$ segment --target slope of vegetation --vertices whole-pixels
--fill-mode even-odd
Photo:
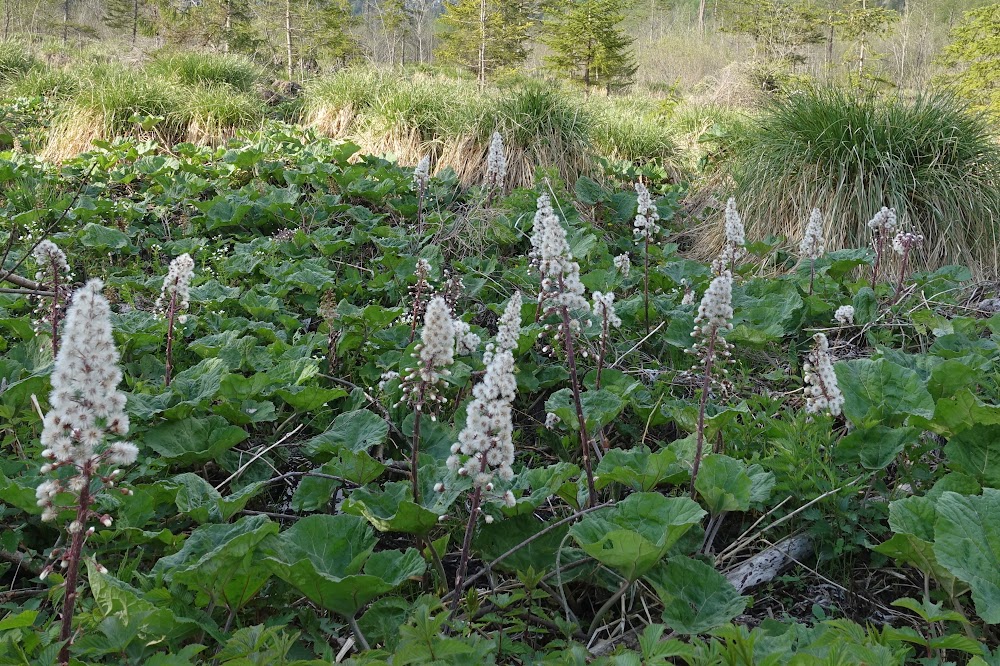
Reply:
[[[681,255],[663,236],[686,225],[681,189],[657,180],[649,197],[622,172],[605,182],[581,176],[568,188],[555,169],[541,170],[532,189],[515,188],[494,173],[491,188],[465,187],[449,168],[432,177],[305,130],[270,123],[261,132],[214,147],[182,143],[163,150],[150,138],[119,137],[57,165],[18,151],[0,155],[2,273],[8,281],[0,295],[0,661],[19,664],[236,664],[537,663],[566,664],[869,663],[993,663],[1000,609],[997,551],[1000,319],[988,294],[962,266],[925,270],[905,217],[878,216],[879,250],[839,245],[838,216],[816,216],[807,237],[745,244],[735,207],[707,215],[729,233],[714,267]],[[51,436],[68,401],[86,405],[116,392],[108,412],[62,435],[79,447],[97,438],[94,460]],[[508,152],[513,179],[523,145],[542,130],[520,121],[513,101]],[[99,365],[78,364],[106,334],[118,350]],[[763,552],[774,554],[785,576],[753,582]],[[96,373],[112,378],[79,394],[64,389]],[[476,441],[497,447],[483,462],[466,458]],[[859,200],[859,217],[880,212]],[[81,492],[95,502],[79,513]]]

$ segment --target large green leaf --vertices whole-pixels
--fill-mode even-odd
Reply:
[[[327,431],[305,442],[303,447],[310,456],[325,460],[330,458],[341,446],[355,452],[365,451],[383,441],[388,433],[388,425],[383,418],[368,410],[362,409],[340,414]]]
[[[345,513],[363,516],[378,530],[416,534],[425,534],[438,523],[439,516],[444,514],[452,502],[457,498],[459,491],[446,485],[443,492],[432,492],[423,496],[424,502],[434,502],[430,507],[416,504],[413,500],[410,481],[399,481],[385,484],[381,489],[357,488],[344,503],[341,508]]]
[[[395,588],[410,577],[422,575],[426,566],[418,551],[410,549],[404,552],[387,550],[372,554],[376,541],[371,529],[363,519],[347,515],[314,515],[303,518],[286,531],[265,541],[266,559],[274,574],[291,584],[316,604],[347,617],[353,617],[360,608],[376,597]]]
[[[245,516],[235,523],[204,525],[194,530],[177,553],[157,560],[151,573],[163,575],[165,581],[180,583],[204,593],[214,602],[221,602],[233,610],[240,608],[267,582],[270,572],[257,555],[257,545],[268,536],[278,534],[278,525],[263,516]]]
[[[992,486],[1000,486],[1000,425],[976,425],[955,435],[944,448],[949,462],[949,466],[972,476],[983,485]]]
[[[190,465],[216,459],[221,454],[247,438],[247,432],[241,428],[231,425],[222,417],[214,415],[204,418],[189,417],[181,420],[164,422],[148,431],[142,441],[166,461],[184,465]]]
[[[230,495],[225,497],[202,477],[192,473],[183,473],[172,478],[169,483],[177,488],[175,503],[180,512],[187,514],[200,523],[225,521],[244,508],[247,503],[267,485],[267,481],[261,481],[250,484]]]
[[[714,515],[730,511],[746,511],[750,505],[753,482],[748,473],[745,464],[728,456],[712,454],[703,458],[695,484],[695,489],[705,502],[710,512]]]
[[[725,624],[743,611],[749,599],[740,595],[728,580],[713,568],[702,562],[684,556],[672,558],[646,574],[644,578],[652,584],[663,604],[662,620],[672,629],[682,634],[700,634]]]
[[[950,492],[943,493],[937,503],[937,519],[935,525],[934,552],[940,564],[955,576],[970,586],[978,615],[986,622],[992,624],[1000,623],[1000,519],[1000,490],[985,487],[981,496],[965,496]]]
[[[581,392],[581,403],[588,430],[593,431],[610,423],[623,409],[624,403],[620,396],[611,390],[601,389]],[[561,389],[551,395],[546,402],[545,407],[547,412],[553,413],[570,428],[575,430],[579,429],[579,422],[571,389]]]
[[[676,454],[672,450],[664,449],[651,454],[649,447],[642,446],[627,450],[614,448],[608,451],[601,460],[595,472],[595,482],[599,490],[614,482],[630,487],[636,491],[650,491],[659,485],[665,483],[682,483],[690,474],[678,463]]]
[[[326,476],[338,477],[359,486],[364,486],[379,477],[385,469],[385,465],[374,459],[365,451],[355,453],[342,447],[335,457],[313,471],[317,476],[303,476],[292,498],[292,508],[296,511],[302,512],[317,511],[328,505],[336,488],[344,484],[340,481]]]
[[[879,470],[889,465],[906,446],[916,443],[920,430],[916,428],[891,428],[879,425],[871,428],[857,428],[841,440],[834,451],[838,462],[858,462],[865,468],[871,470]]]
[[[846,417],[859,427],[879,425],[893,426],[902,424],[906,416],[911,415],[929,418],[934,414],[934,402],[925,385],[916,372],[886,360],[858,359],[835,364],[835,370],[845,401],[843,410]]]
[[[685,497],[668,498],[656,493],[635,493],[608,509],[589,514],[570,529],[570,533],[584,551],[602,563],[615,569],[629,580],[635,580],[655,565],[680,538],[705,515],[705,511],[694,501]]]

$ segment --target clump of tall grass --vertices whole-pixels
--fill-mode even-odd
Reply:
[[[17,41],[0,41],[0,82],[7,83],[26,74],[37,66],[38,62],[25,45]]]
[[[984,119],[967,113],[957,101],[945,96],[924,96],[911,101],[870,96],[857,98],[836,89],[817,89],[793,95],[769,106],[751,128],[750,141],[735,155],[732,170],[738,199],[744,203],[751,235],[758,237],[774,234],[798,239],[809,210],[817,206],[839,223],[830,226],[830,248],[862,247],[870,243],[867,221],[884,206],[896,208],[904,225],[927,238],[916,260],[931,266],[953,263],[968,265],[978,274],[996,274],[1000,254],[997,224],[1000,219],[1000,151]]]
[[[147,133],[136,122],[135,117],[161,117],[152,130],[153,137],[165,145],[189,140],[205,143],[217,142],[232,136],[237,130],[251,128],[260,123],[264,110],[262,102],[249,93],[241,92],[228,85],[216,84],[186,85],[143,70],[121,65],[96,65],[76,71],[77,89],[67,98],[52,125],[48,144],[41,154],[48,159],[63,159],[91,148],[95,140],[107,140],[119,137],[138,136]]]
[[[68,70],[42,67],[36,67],[13,79],[3,86],[4,95],[11,98],[23,98],[44,97],[56,99],[64,99],[73,95],[79,88],[79,79]]]
[[[228,86],[203,84],[185,88],[180,111],[182,119],[187,123],[187,141],[198,143],[211,143],[232,137],[238,130],[258,128],[263,121],[265,110],[260,98],[250,93],[234,90]]]
[[[592,141],[602,155],[612,159],[640,164],[653,161],[665,166],[675,166],[680,155],[677,139],[662,105],[654,99],[631,96],[627,98],[594,98],[590,103],[593,113]]]
[[[145,68],[151,75],[158,75],[185,85],[226,85],[243,92],[251,92],[256,84],[263,80],[264,70],[253,62],[241,56],[226,54],[182,53],[160,53]]]

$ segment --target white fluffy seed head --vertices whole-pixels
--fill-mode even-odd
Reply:
[[[724,228],[726,237],[723,248],[719,256],[713,263],[713,270],[718,276],[734,268],[739,261],[746,253],[745,227],[737,210],[735,199],[731,197],[727,202]]]
[[[882,207],[873,217],[868,223],[868,227],[878,234],[890,235],[895,231],[897,224],[897,214],[894,208]]]
[[[589,311],[589,304],[584,296],[585,287],[580,280],[580,266],[573,259],[565,230],[553,209],[548,195],[543,193],[538,199],[532,239],[532,256],[541,275],[541,293],[539,298],[549,308],[567,307],[571,312],[578,310]]]
[[[430,160],[430,156],[424,156],[420,161],[414,170],[413,179],[414,187],[421,193],[426,190],[429,185]]]
[[[853,325],[854,323],[855,310],[853,306],[849,305],[840,306],[835,312],[834,318],[837,322],[843,325]]]
[[[613,292],[604,293],[600,292],[593,292],[593,314],[602,322],[602,326],[605,331],[610,327],[619,328],[622,322],[620,318],[616,315],[614,306],[615,296]]]
[[[624,277],[628,277],[631,269],[631,263],[629,255],[625,254],[621,254],[613,258],[613,263],[617,271]]]
[[[833,365],[833,361],[829,352],[829,343],[825,335],[821,333],[814,334],[815,347],[809,354],[809,363],[804,364],[804,377],[807,413],[818,413],[825,412],[831,415],[836,416],[841,414],[844,402],[844,398],[839,386]]]
[[[70,276],[70,269],[65,253],[52,241],[45,239],[36,246],[32,254],[39,269],[35,276],[37,280],[46,283],[53,278],[52,271],[56,271],[61,275]]]
[[[156,314],[165,315],[173,300],[176,313],[185,310],[189,307],[189,294],[190,282],[194,273],[194,261],[188,253],[184,253],[176,258],[171,262],[164,280],[160,295],[155,305]]]
[[[900,232],[893,238],[893,249],[898,255],[903,255],[909,252],[910,250],[923,244],[924,238],[921,234],[910,232]]]
[[[487,168],[486,179],[488,187],[500,189],[504,187],[507,171],[507,163],[502,136],[496,130],[492,136],[487,158]]]
[[[701,300],[695,322],[695,332],[706,337],[713,335],[716,331],[725,330],[732,326],[730,322],[733,316],[732,299],[732,289],[733,283],[731,273],[726,272],[713,279]]]
[[[825,246],[822,214],[818,208],[814,208],[806,225],[803,237],[800,244],[800,256],[804,259],[815,260],[820,258],[825,253]]]
[[[506,481],[513,477],[512,465],[514,457],[512,404],[516,394],[516,382],[511,341],[515,344],[520,334],[520,296],[515,294],[506,310],[497,339],[484,356],[488,361],[483,379],[473,388],[473,399],[467,409],[466,424],[459,436],[459,441],[452,446],[452,453],[447,462],[449,468],[462,476],[471,476],[476,486],[484,489],[491,484],[494,475]],[[517,312],[517,318],[507,315]]]
[[[659,233],[660,227],[657,223],[660,218],[656,206],[652,201],[650,193],[643,183],[637,181],[635,188],[638,197],[637,204],[637,214],[634,220],[634,233],[637,239],[643,241],[648,238],[651,240]]]
[[[455,328],[448,306],[443,297],[438,296],[429,301],[425,314],[419,354],[421,369],[426,368],[431,371],[449,366],[453,363],[455,348]],[[431,381],[428,377],[424,379]]]

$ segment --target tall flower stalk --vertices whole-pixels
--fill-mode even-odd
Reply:
[[[405,375],[402,382],[405,401],[414,408],[414,419],[410,459],[412,487],[414,502],[419,503],[418,461],[421,417],[423,412],[432,410],[447,399],[439,392],[440,383],[451,373],[448,367],[453,363],[456,342],[455,329],[448,306],[443,298],[439,296],[432,299],[427,306],[421,340],[414,354],[418,364]]]
[[[65,253],[50,240],[45,239],[38,243],[32,254],[38,266],[38,270],[35,277],[36,281],[49,287],[53,293],[51,305],[45,318],[51,329],[51,343],[54,358],[58,353],[59,343],[58,331],[63,305],[61,299],[68,290],[69,282],[72,277]]]
[[[177,322],[184,323],[184,317],[181,313],[189,308],[189,289],[194,269],[194,262],[189,254],[185,253],[172,260],[162,286],[161,294],[155,305],[156,312],[167,319],[167,344],[165,358],[165,385],[169,387],[172,374],[172,352],[175,333],[175,326]]]
[[[50,477],[39,485],[36,491],[37,504],[43,508],[42,521],[55,521],[61,509],[70,509],[76,514],[67,527],[70,542],[69,549],[53,551],[65,573],[65,591],[61,622],[60,638],[64,643],[59,655],[60,664],[68,664],[80,564],[86,539],[96,530],[91,524],[95,520],[107,527],[113,522],[110,515],[97,513],[93,508],[102,490],[114,488],[120,469],[107,470],[106,466],[129,465],[136,460],[138,448],[126,441],[106,442],[109,436],[123,437],[129,430],[125,396],[116,389],[122,377],[110,321],[110,305],[102,293],[103,283],[94,278],[76,292],[67,314],[62,345],[57,356],[51,378],[50,411],[45,415],[41,440],[44,449],[41,455],[48,461],[40,469],[41,474]],[[74,498],[69,506],[56,505],[56,497],[61,493],[68,493]],[[42,572],[46,575],[53,569],[51,565]]]
[[[724,246],[719,256],[713,263],[713,270],[716,275],[722,275],[727,271],[734,271],[739,261],[746,255],[746,244],[745,229],[742,219],[737,210],[735,198],[729,198],[725,212],[725,222],[724,226],[725,236]]]
[[[809,295],[813,294],[815,274],[815,261],[824,255],[825,249],[824,233],[822,215],[818,208],[814,208],[806,225],[804,235],[800,243],[800,259],[810,261],[810,270]]]
[[[637,242],[642,242],[644,259],[644,316],[647,336],[650,331],[649,302],[649,248],[650,242],[660,231],[658,210],[652,201],[649,190],[639,181],[634,187],[638,196],[637,207],[637,214],[634,221],[634,232]]]
[[[711,388],[714,368],[718,362],[725,364],[731,362],[731,346],[723,336],[724,332],[732,329],[732,275],[727,271],[713,279],[700,304],[691,336],[695,339],[691,352],[699,356],[699,362],[702,366],[702,383],[696,434],[696,446],[691,478],[691,495],[695,497],[695,485],[703,452],[705,433],[705,415],[708,397]],[[723,368],[721,373],[726,374],[729,369]]]
[[[499,132],[495,131],[492,136],[487,158],[486,185],[488,192],[487,203],[492,203],[496,194],[504,190],[507,171],[507,163],[503,139]]]
[[[580,281],[580,266],[572,257],[565,230],[551,205],[551,201],[545,193],[538,198],[534,232],[532,238],[533,258],[541,275],[541,287],[538,299],[538,309],[546,316],[558,317],[559,338],[565,350],[574,403],[579,423],[582,456],[589,490],[588,506],[592,506],[596,500],[596,488],[594,482],[589,441],[583,409],[576,359],[574,340],[580,328],[580,321],[573,316],[579,312],[589,312],[590,306],[584,295],[584,286]]]
[[[520,331],[521,296],[516,292],[509,301],[501,318],[495,340],[484,352],[486,368],[483,380],[472,389],[474,398],[467,408],[466,424],[459,436],[459,441],[453,445],[447,462],[448,468],[463,476],[468,476],[473,482],[470,516],[466,527],[459,566],[456,575],[452,606],[452,615],[457,609],[467,570],[472,538],[484,492],[492,492],[494,476],[506,481],[513,479],[512,463],[514,458],[512,405],[516,394],[513,351],[516,347]],[[504,499],[510,504],[514,496],[508,492]]]
[[[873,246],[876,255],[873,270],[872,284],[874,285],[878,283],[882,258],[886,250],[887,239],[893,237],[897,224],[897,215],[894,208],[882,207],[867,224],[873,234]]]
[[[905,284],[907,267],[910,254],[913,249],[919,247],[923,244],[924,238],[921,234],[910,232],[900,232],[895,237],[893,241],[893,248],[895,252],[901,256],[900,267],[896,290],[893,299],[894,304],[900,297]]]
[[[415,275],[417,279],[416,284],[411,288],[413,295],[413,303],[411,313],[411,329],[409,339],[410,344],[414,340],[416,332],[417,323],[424,314],[424,296],[429,287],[428,281],[431,269],[430,263],[425,258],[419,258],[416,263]]]
[[[601,329],[595,385],[595,389],[600,389],[602,376],[610,333],[610,329],[620,327],[622,322],[615,312],[614,303],[615,298],[614,293],[593,292],[593,312],[600,320]]]

